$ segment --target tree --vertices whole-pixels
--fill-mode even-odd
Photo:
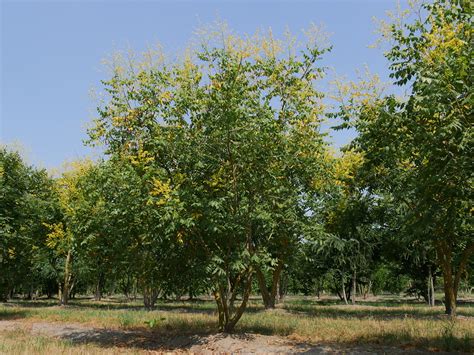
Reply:
[[[54,192],[53,181],[44,170],[34,168],[25,164],[19,153],[2,146],[0,151],[0,266],[2,271],[0,275],[0,299],[6,300],[15,288],[18,292],[22,290],[31,297],[32,292],[40,286],[35,276],[39,275],[36,268],[38,259],[47,231],[43,223],[54,219],[58,212],[57,197]]]
[[[61,214],[59,219],[53,223],[44,223],[49,230],[45,244],[58,258],[58,264],[54,266],[58,284],[60,305],[67,305],[75,282],[74,275],[74,259],[78,252],[81,240],[82,234],[78,232],[77,213],[84,203],[83,192],[80,187],[80,183],[92,168],[92,162],[88,160],[71,162],[60,177],[55,180],[55,188],[59,197],[59,205]]]
[[[220,33],[217,37],[206,37],[200,48],[193,51],[180,63],[128,63],[129,72],[124,72],[123,66],[116,66],[111,80],[104,82],[111,99],[99,110],[100,116],[90,133],[91,139],[105,143],[109,154],[116,156],[127,156],[138,163],[137,170],[151,186],[151,202],[157,214],[164,216],[163,230],[170,240],[192,250],[205,262],[205,278],[213,292],[219,313],[219,329],[231,332],[246,308],[255,270],[270,262],[279,273],[287,251],[298,241],[310,190],[316,190],[314,184],[326,171],[322,158],[326,148],[319,126],[323,110],[320,95],[312,84],[322,73],[314,64],[325,50],[310,42],[299,55],[294,48],[282,48],[282,41],[260,36],[245,40],[233,35]]]
[[[335,182],[332,193],[327,198],[323,216],[325,231],[325,237],[316,239],[317,253],[322,256],[331,267],[340,274],[342,297],[347,304],[346,280],[348,275],[352,283],[350,294],[353,305],[356,299],[357,281],[358,273],[362,274],[368,270],[377,241],[377,234],[374,228],[374,212],[375,204],[371,196],[366,193],[357,178],[358,171],[363,162],[362,155],[348,149],[341,157],[335,158],[334,175]]]
[[[446,313],[452,315],[456,314],[456,301],[459,284],[474,250],[472,223],[473,142],[472,81],[472,12],[467,2],[459,1],[436,0],[432,3],[423,4],[416,19],[410,23],[399,22],[390,26],[388,33],[394,46],[385,54],[391,63],[392,76],[400,86],[408,85],[410,90],[407,100],[401,101],[392,96],[378,98],[363,105],[345,105],[343,116],[348,120],[355,116],[353,123],[359,133],[352,145],[364,153],[366,176],[373,191],[387,190],[399,206],[402,217],[400,232],[420,240],[427,240],[436,251],[438,263],[442,270],[444,286]]]
[[[158,296],[166,281],[165,271],[169,266],[171,259],[171,244],[164,229],[165,209],[156,209],[153,193],[155,186],[146,179],[148,173],[140,172],[143,167],[140,161],[130,160],[129,156],[113,157],[107,161],[100,162],[90,168],[77,183],[77,188],[81,193],[74,206],[74,216],[72,228],[80,241],[80,246],[77,251],[77,255],[83,262],[92,277],[96,299],[100,299],[107,277],[111,282],[122,278],[123,273],[135,279],[144,296],[144,304],[147,309],[153,309]]]

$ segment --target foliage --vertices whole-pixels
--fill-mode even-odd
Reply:
[[[166,217],[166,232],[169,239],[190,249],[206,260],[207,276],[219,307],[220,325],[222,330],[231,330],[242,314],[251,288],[251,280],[255,268],[270,265],[275,258],[283,260],[296,244],[301,235],[301,223],[305,220],[306,202],[322,189],[315,182],[322,180],[326,170],[325,161],[320,159],[324,154],[325,144],[318,128],[322,117],[321,94],[314,89],[313,81],[321,75],[321,69],[314,65],[325,51],[309,43],[299,55],[291,47],[288,58],[281,50],[281,42],[269,36],[245,40],[226,33],[220,43],[212,36],[181,62],[169,64],[160,62],[150,68],[133,62],[131,71],[124,74],[116,66],[113,78],[105,83],[111,99],[100,110],[101,116],[90,133],[91,138],[105,143],[110,154],[127,157],[151,187],[150,200],[155,212]],[[243,294],[242,305],[234,308],[234,303],[239,292]]]
[[[472,94],[472,40],[471,14],[468,6],[448,1],[441,0],[422,5],[417,19],[410,23],[392,24],[390,34],[393,45],[386,55],[391,63],[392,76],[398,85],[409,85],[410,91],[406,101],[399,101],[394,96],[376,97],[362,105],[350,100],[348,105],[343,106],[343,117],[360,132],[352,146],[364,153],[364,164],[365,178],[373,193],[389,193],[400,217],[397,228],[398,234],[412,237],[419,241],[427,241],[429,246],[436,251],[443,274],[447,313],[455,313],[456,292],[467,262],[474,251],[472,240],[472,153],[473,149]]]
[[[23,289],[31,294],[33,288],[38,286],[34,278],[31,278],[30,272],[33,268],[35,261],[39,258],[46,234],[45,222],[54,220],[58,209],[58,199],[54,192],[52,179],[47,175],[46,171],[34,169],[26,164],[17,152],[9,150],[2,146],[0,150],[0,266],[2,271],[0,275],[0,299],[5,300],[7,296],[14,288],[18,290]],[[41,275],[41,270],[36,270],[34,275],[44,279]]]

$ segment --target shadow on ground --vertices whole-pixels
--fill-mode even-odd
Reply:
[[[103,329],[89,330],[73,332],[60,336],[60,338],[70,341],[74,344],[88,344],[92,343],[101,347],[114,347],[135,348],[145,350],[156,350],[165,349],[169,350],[190,348],[194,345],[201,345],[201,335],[185,335],[169,337],[149,332]]]
[[[215,333],[215,327],[200,327],[205,331],[190,327],[184,328],[178,327],[151,329],[145,327],[126,329],[97,328],[75,323],[41,322],[26,322],[14,319],[0,321],[0,333],[22,329],[34,336],[51,337],[64,340],[73,345],[88,344],[104,348],[121,348],[126,350],[163,351],[180,351],[200,353],[206,352],[225,353],[243,352],[250,353],[333,353],[374,354],[385,353],[389,354],[438,352],[442,350],[471,353],[474,349],[473,337],[468,334],[443,333],[436,337],[420,338],[407,333],[393,332],[388,331],[382,334],[369,334],[353,339],[349,342],[339,341],[320,343],[301,342],[278,334],[271,326],[239,326],[233,334]]]
[[[445,338],[430,339],[430,343],[414,345],[413,340],[408,338],[398,342],[397,346],[379,345],[387,342],[390,333],[379,339],[362,339],[349,343],[339,343],[314,344],[298,342],[279,337],[256,334],[244,333],[224,334],[220,333],[208,334],[169,335],[144,331],[135,331],[100,329],[96,329],[69,333],[59,337],[74,344],[93,344],[105,348],[116,347],[152,351],[188,351],[201,353],[206,351],[217,352],[234,352],[243,351],[247,353],[263,352],[268,353],[304,353],[311,354],[334,353],[370,354],[388,353],[392,354],[411,353],[427,353],[435,350],[438,354],[446,354],[450,352],[442,352],[442,349],[449,351],[468,352],[473,349],[469,339],[452,338],[447,344]]]

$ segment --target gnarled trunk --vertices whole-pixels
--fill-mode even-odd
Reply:
[[[226,286],[218,285],[213,292],[214,297],[217,304],[219,319],[219,331],[228,333],[232,332],[237,324],[246,308],[250,294],[252,283],[252,278],[253,274],[252,270],[247,270],[238,276],[232,283],[228,277]],[[241,285],[243,289],[242,301],[238,307],[235,307],[235,302]]]

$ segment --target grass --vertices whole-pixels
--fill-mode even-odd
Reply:
[[[295,340],[312,344],[331,343],[346,345],[359,344],[374,344],[395,346],[405,348],[421,348],[429,350],[461,351],[472,352],[474,348],[473,338],[474,330],[474,308],[471,303],[464,303],[458,308],[459,319],[453,320],[442,315],[443,309],[442,305],[431,308],[408,299],[379,298],[353,306],[342,305],[332,299],[319,301],[312,298],[290,297],[277,309],[265,312],[258,298],[252,299],[248,310],[238,324],[236,331],[285,336]],[[145,311],[137,302],[125,303],[116,299],[100,302],[83,299],[74,301],[67,307],[58,307],[44,300],[29,302],[18,301],[8,306],[0,306],[0,319],[22,319],[29,322],[40,321],[71,323],[81,323],[100,328],[133,330],[169,336],[214,333],[216,328],[215,303],[209,300],[197,302],[160,302],[156,311]],[[0,332],[0,353],[38,353],[54,351],[49,349],[68,349],[74,347],[74,353],[102,351],[109,351],[110,348],[96,348],[91,344],[77,346],[64,341],[33,337],[27,341],[18,341],[23,335],[13,336]]]
[[[91,344],[87,344],[77,345],[67,340],[61,340],[40,336],[32,336],[27,332],[23,330],[12,331],[0,332],[0,354],[22,355],[27,354],[101,354],[115,354],[119,353],[136,354],[140,353],[140,349],[126,349],[117,347],[105,348]]]

